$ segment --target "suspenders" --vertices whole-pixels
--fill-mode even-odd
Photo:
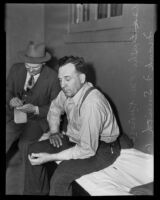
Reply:
[[[80,111],[82,104],[90,92],[94,89],[96,89],[94,87],[90,87],[86,92],[83,97],[83,98],[79,107],[79,114],[80,116]]]

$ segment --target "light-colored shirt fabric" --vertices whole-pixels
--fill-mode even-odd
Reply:
[[[87,82],[83,86],[73,98],[67,98],[62,90],[56,98],[52,101],[47,117],[49,123],[50,129],[52,133],[59,132],[60,119],[60,115],[66,112],[68,121],[67,132],[65,133],[69,138],[70,142],[71,141],[77,144],[71,148],[70,153],[72,153],[72,159],[82,159],[90,157],[96,154],[97,147],[98,149],[99,140],[109,143],[115,141],[119,135],[119,128],[117,124],[116,120],[109,103],[102,93],[96,89],[90,92],[90,93],[87,97],[82,104],[80,111],[80,116],[79,113],[79,107],[81,103],[83,97],[85,93],[89,88],[93,86],[91,83]]]
[[[31,76],[28,71],[27,73],[26,80],[24,86],[24,90],[28,89],[27,88],[27,85],[29,80]],[[34,83],[36,83],[40,75],[40,73],[34,76]],[[39,113],[39,109],[37,105],[35,108],[35,110],[34,114],[38,115]]]
[[[27,72],[26,80],[24,86],[24,90],[26,90],[28,82],[29,78],[30,80],[31,74],[30,76],[29,72]],[[34,84],[35,82],[36,84],[38,77],[39,79],[40,73],[34,76]]]

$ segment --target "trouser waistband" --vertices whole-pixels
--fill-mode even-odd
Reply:
[[[103,141],[100,141],[100,145],[101,143],[105,144],[105,146],[110,148],[111,149],[111,153],[114,153],[115,149],[117,151],[118,150],[119,152],[120,148],[120,145],[118,140],[114,141],[110,143],[107,143]]]

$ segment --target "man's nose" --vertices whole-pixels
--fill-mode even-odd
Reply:
[[[61,83],[61,87],[64,88],[66,84],[65,80],[62,80]]]
[[[33,67],[30,67],[29,70],[31,72],[33,72]]]
[[[31,68],[30,66],[29,71],[32,72],[33,70],[32,66]]]

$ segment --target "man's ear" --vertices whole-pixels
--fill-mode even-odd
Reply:
[[[82,73],[80,74],[80,78],[82,85],[86,80],[86,75]]]

